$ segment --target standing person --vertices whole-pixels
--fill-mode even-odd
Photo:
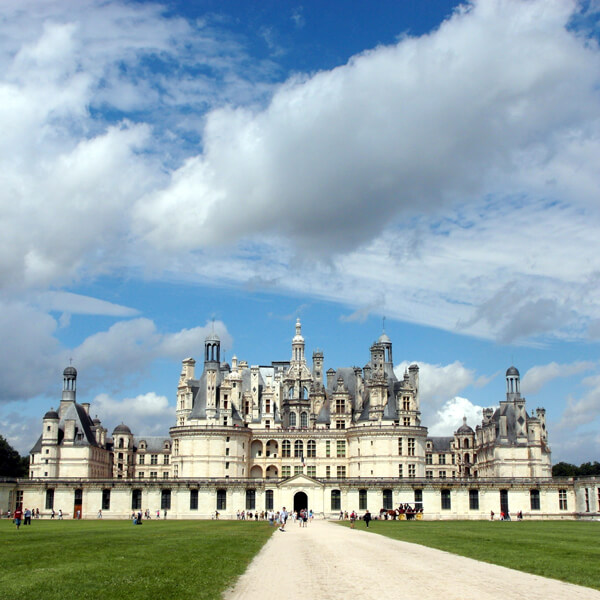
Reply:
[[[30,525],[31,523],[31,510],[27,508],[25,508],[24,514],[24,518],[23,525]]]
[[[53,508],[51,511],[51,519],[54,519],[55,518],[55,514],[56,514]]]
[[[363,517],[364,522],[365,521],[367,529],[369,526],[369,524],[372,519],[369,510],[367,509]]]
[[[62,509],[59,509],[58,514],[58,519],[61,520],[63,519],[63,514]]]
[[[355,527],[356,514],[353,510],[350,514],[350,525],[353,530]]]
[[[156,518],[159,519],[160,519],[160,509],[157,509],[156,514]]]
[[[167,515],[167,511],[168,510],[164,509],[163,513],[163,517],[166,521]]]
[[[288,512],[287,512],[285,507],[283,507],[283,509],[280,514],[280,526],[279,530],[283,532],[285,531],[285,527],[287,520],[288,516]]]
[[[35,511],[35,518],[38,519],[40,518],[40,515],[39,508],[36,508]]]
[[[102,519],[103,515],[102,517],[102,510],[100,509],[97,514],[97,518],[100,519]]]
[[[22,508],[18,507],[15,509],[14,516],[14,522],[16,526],[16,529],[19,530],[23,516]]]

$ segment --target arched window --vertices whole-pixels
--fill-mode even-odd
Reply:
[[[303,428],[307,428],[308,426],[308,415],[306,412],[302,412],[300,416],[300,426]]]
[[[124,448],[124,440],[125,439],[121,438],[119,440],[119,448]]]
[[[466,449],[470,448],[469,447],[469,440],[467,439],[465,439],[463,443],[463,447]]]
[[[470,454],[468,453],[467,452],[464,456],[464,463],[466,464],[470,464]]]
[[[289,423],[290,427],[295,427],[296,425],[296,415],[294,412],[290,412],[289,417]]]
[[[316,456],[316,441],[314,440],[309,440],[307,443],[307,454],[306,454],[308,458],[315,458]]]
[[[288,397],[289,399],[293,399],[294,395],[294,387],[292,386],[291,385],[288,391]]]
[[[288,440],[283,440],[282,445],[282,457],[285,458],[289,458],[291,455],[291,442]]]
[[[294,457],[300,458],[303,457],[304,453],[303,443],[302,440],[296,440],[294,446]]]
[[[331,510],[334,511],[339,511],[341,507],[341,494],[340,490],[332,490],[331,493]]]
[[[303,387],[302,390],[302,398],[305,399],[308,397],[308,391],[306,387]]]

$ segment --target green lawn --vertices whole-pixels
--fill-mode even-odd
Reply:
[[[368,531],[400,540],[415,543],[515,569],[593,588],[600,589],[600,522],[560,521],[539,521],[505,522],[493,521],[372,521]],[[356,528],[366,529],[363,521],[357,521]]]
[[[216,598],[242,574],[253,557],[265,543],[273,531],[267,523],[244,521],[147,521],[141,526],[135,526],[129,521],[66,520],[62,521],[34,520],[31,526],[23,527],[17,532],[11,521],[3,519],[0,523],[0,596],[3,600],[24,599],[62,600],[66,598],[97,599],[158,600],[162,598],[191,599]]]

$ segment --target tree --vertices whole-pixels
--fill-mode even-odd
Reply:
[[[571,477],[579,475],[579,468],[575,465],[568,463],[564,462],[560,462],[552,466],[552,475],[555,477],[564,477],[566,476]]]
[[[28,470],[28,459],[25,457],[21,457],[17,451],[13,448],[4,437],[0,435],[0,477],[26,477]]]

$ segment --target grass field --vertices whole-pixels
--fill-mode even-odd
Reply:
[[[11,521],[3,519],[0,523],[0,597],[4,600],[63,600],[67,598],[108,600],[125,598],[129,600],[190,599],[219,598],[221,594],[244,570],[274,530],[263,522],[235,521],[148,521],[141,526],[133,526],[130,521],[72,521],[34,520],[31,526],[23,527],[17,532]]]
[[[404,541],[416,543],[503,566],[600,590],[600,522],[559,521],[524,521],[520,522],[476,521],[372,521],[368,531]],[[364,522],[357,521],[356,528],[366,529]]]

